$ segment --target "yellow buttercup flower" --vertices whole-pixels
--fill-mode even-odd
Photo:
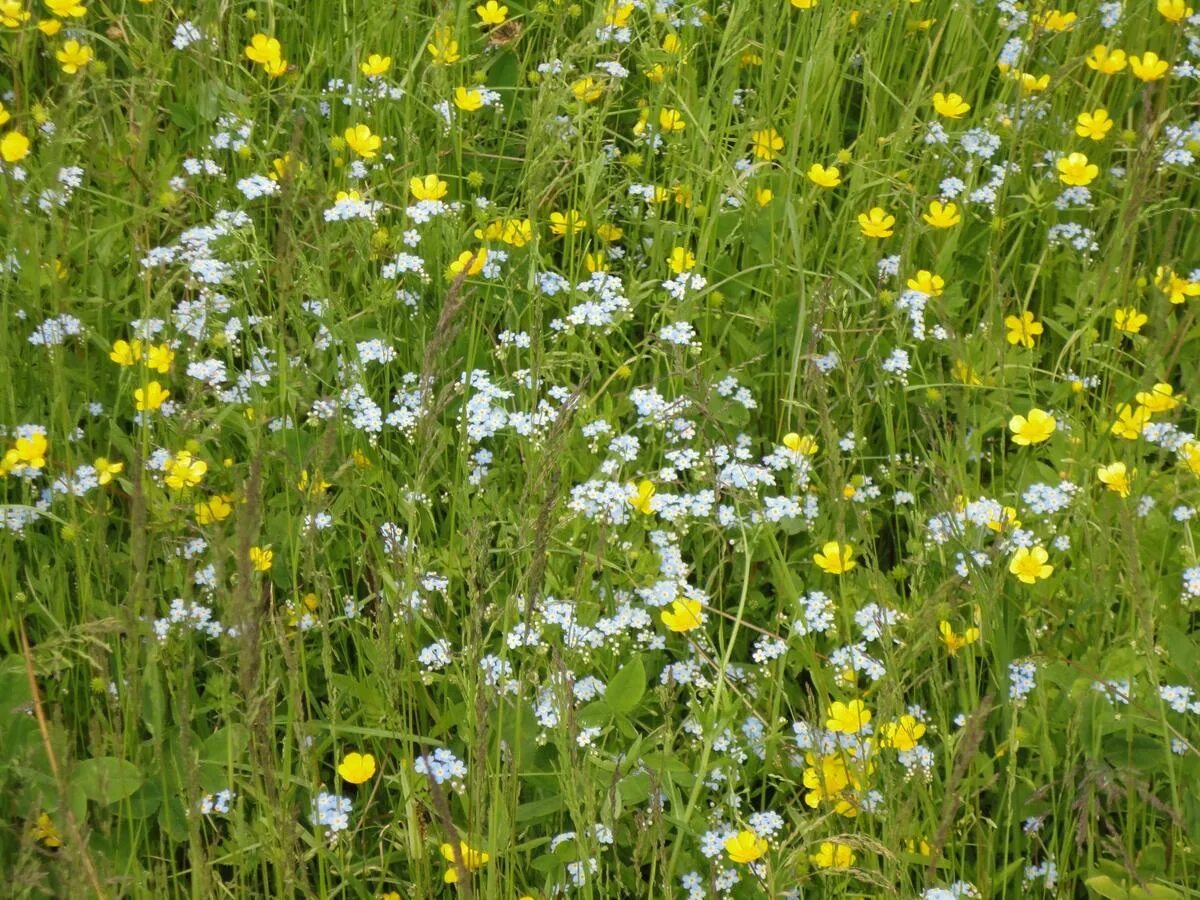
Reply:
[[[137,411],[149,411],[158,410],[170,396],[170,391],[164,389],[158,381],[151,381],[143,388],[137,388],[134,392]]]
[[[751,142],[753,151],[756,158],[767,161],[774,160],[784,148],[784,140],[774,128],[754,130],[751,134]]]
[[[1117,309],[1114,313],[1114,326],[1117,331],[1129,334],[1138,334],[1148,320],[1148,315],[1133,307]]]
[[[702,606],[700,602],[688,599],[677,599],[672,602],[670,610],[664,610],[660,615],[660,619],[671,631],[680,633],[689,631],[699,627],[703,623]]]
[[[275,63],[282,58],[282,50],[280,42],[276,39],[262,33],[258,33],[253,36],[249,45],[244,48],[244,56],[255,64],[266,65]]]
[[[959,94],[936,92],[933,98],[933,105],[936,112],[942,117],[954,119],[960,118],[970,111],[971,107]]]
[[[885,723],[879,729],[880,741],[881,745],[903,752],[914,749],[927,730],[925,724],[909,714],[904,714],[897,721]]]
[[[1139,392],[1135,394],[1135,401],[1154,414],[1170,411],[1178,406],[1179,398],[1175,396],[1173,387],[1168,383],[1156,383],[1149,392]]]
[[[813,163],[806,173],[809,180],[820,187],[827,188],[837,187],[842,182],[840,170],[835,166],[831,166],[827,168],[818,163]]]
[[[435,174],[431,174],[423,177],[414,176],[410,179],[409,186],[413,198],[419,201],[429,201],[440,200],[448,194],[448,185]]]
[[[464,251],[453,261],[449,265],[447,269],[447,278],[454,279],[461,276],[473,276],[482,271],[487,259],[487,251],[483,247],[473,251],[469,250]]]
[[[892,236],[894,226],[896,221],[895,216],[889,214],[879,207],[874,207],[867,212],[859,214],[857,221],[863,236],[871,238],[887,238]]]
[[[207,471],[207,463],[200,459],[196,459],[190,451],[184,450],[168,459],[164,468],[166,474],[164,480],[168,487],[179,490],[198,485]]]
[[[207,525],[224,521],[232,512],[232,506],[230,502],[230,498],[222,495],[215,495],[208,500],[198,502],[193,506],[198,525]]]
[[[1020,581],[1025,584],[1034,584],[1039,580],[1048,579],[1053,572],[1054,566],[1048,563],[1048,553],[1042,546],[1036,546],[1032,548],[1021,547],[1017,550],[1009,565],[1009,572],[1017,576]]]
[[[248,557],[251,564],[255,571],[261,572],[265,572],[270,570],[273,564],[274,555],[273,550],[269,547],[252,546],[248,552]]]
[[[1154,51],[1147,51],[1140,56],[1129,56],[1129,62],[1130,70],[1135,77],[1145,82],[1149,82],[1159,80],[1165,77],[1170,69],[1170,65],[1167,61],[1160,59]]]
[[[570,235],[581,231],[587,227],[587,220],[579,211],[572,209],[565,213],[559,212],[552,212],[550,216],[551,228],[552,233],[558,236]]]
[[[102,486],[111,483],[113,477],[123,471],[123,463],[119,462],[113,462],[104,457],[94,459],[93,466],[95,470],[98,484]]]
[[[852,848],[844,844],[830,841],[824,841],[819,845],[818,852],[809,856],[810,862],[819,869],[832,869],[837,870],[850,868],[856,860],[856,856]]]
[[[929,203],[928,211],[922,214],[922,219],[928,224],[939,229],[946,229],[961,223],[961,216],[956,205],[952,202],[944,202],[938,200],[934,200]]]
[[[44,4],[53,15],[59,18],[81,17],[85,16],[87,11],[85,5],[77,0],[43,0]]]
[[[7,469],[40,469],[45,467],[48,448],[48,440],[42,432],[35,432],[25,437],[20,437],[15,440],[13,448],[6,453],[4,460],[4,464]]]
[[[628,501],[633,508],[644,515],[649,515],[653,513],[653,498],[656,492],[654,484],[648,480],[642,480],[636,487],[630,486],[634,492],[628,497]]]
[[[824,544],[821,551],[813,556],[813,560],[825,573],[835,575],[845,574],[854,568],[858,564],[853,560],[854,550],[853,545],[847,544],[843,545],[836,541],[829,541]]]
[[[1099,166],[1090,163],[1085,153],[1073,152],[1056,160],[1056,167],[1059,173],[1059,179],[1065,184],[1073,186],[1085,186],[1091,183],[1097,176],[1099,172]]]
[[[1115,74],[1123,70],[1127,64],[1127,57],[1125,51],[1118,49],[1110,51],[1103,43],[1094,46],[1089,56],[1086,60],[1086,64],[1093,70],[1105,75]]]
[[[1007,329],[1006,340],[1011,346],[1019,344],[1027,349],[1031,348],[1035,345],[1037,337],[1043,333],[1044,328],[1041,322],[1037,321],[1032,311],[1027,310],[1022,312],[1021,317],[1009,316],[1005,318],[1004,323]]]
[[[1177,24],[1192,17],[1195,11],[1183,0],[1157,0],[1156,7],[1160,15],[1169,22]]]
[[[1200,281],[1190,281],[1178,275],[1168,268],[1160,266],[1156,270],[1154,282],[1168,297],[1171,303],[1180,304],[1190,297],[1200,296]]]
[[[1114,462],[1097,468],[1097,476],[1099,480],[1107,489],[1116,493],[1123,498],[1128,497],[1131,491],[1132,474],[1128,472],[1126,465],[1121,462]]]
[[[169,372],[175,356],[174,351],[166,344],[149,347],[146,357],[146,366],[162,375]]]
[[[485,865],[491,860],[488,853],[474,849],[465,842],[459,841],[459,856],[462,866],[468,873],[472,873]],[[456,883],[459,878],[459,870],[454,848],[451,844],[443,843],[440,847],[440,852],[444,859],[449,863],[449,867],[443,876],[444,883]]]
[[[452,29],[448,26],[441,26],[435,30],[433,39],[426,47],[435,65],[451,65],[461,59],[458,42],[453,39]]]
[[[1112,425],[1110,430],[1112,434],[1123,439],[1132,440],[1138,439],[1151,418],[1151,410],[1144,406],[1139,406],[1135,409],[1129,404],[1122,404],[1117,407],[1117,419]]]
[[[592,103],[600,99],[604,92],[604,84],[590,76],[586,76],[573,82],[571,89],[576,99],[586,103]]]
[[[142,359],[142,342],[136,339],[130,343],[124,340],[118,340],[113,343],[109,356],[112,361],[123,367],[131,366]]]
[[[664,133],[680,133],[687,127],[681,111],[671,108],[665,108],[660,111],[658,119],[660,128]]]
[[[932,297],[940,296],[944,290],[945,282],[942,277],[924,269],[917,271],[916,276],[907,280],[906,286],[911,290],[919,292]]]
[[[837,700],[830,707],[825,724],[827,730],[838,733],[855,734],[861,731],[872,720],[872,713],[861,700],[856,699],[846,703]]]
[[[360,70],[362,74],[368,77],[377,77],[385,74],[390,70],[392,63],[392,57],[374,53],[369,55],[366,61],[360,64]]]
[[[83,45],[73,39],[65,42],[60,49],[56,51],[55,56],[59,63],[63,72],[67,74],[75,74],[90,63],[94,57],[94,52],[89,46]]]
[[[724,841],[725,850],[732,862],[742,864],[755,861],[763,856],[768,850],[768,842],[750,830],[744,830]]]
[[[485,4],[477,6],[475,10],[483,25],[492,26],[503,24],[506,21],[508,13],[508,7],[500,4],[494,0],[488,0]]]
[[[376,774],[376,758],[372,755],[352,752],[345,755],[337,768],[339,776],[343,781],[353,784],[361,784],[371,779]]]
[[[1022,446],[1038,444],[1048,440],[1058,426],[1054,417],[1039,408],[1032,408],[1026,416],[1014,415],[1009,421],[1009,429],[1012,433],[1013,443]]]
[[[377,135],[373,134],[369,126],[360,124],[347,128],[343,135],[346,145],[354,152],[365,159],[372,159],[377,155],[383,140]]]
[[[1102,141],[1113,127],[1113,121],[1105,108],[1098,108],[1091,112],[1082,112],[1077,117],[1075,131],[1078,136],[1088,138],[1094,141]]]
[[[782,440],[783,445],[789,450],[794,453],[807,456],[814,456],[818,451],[819,447],[818,443],[814,437],[810,435],[806,435],[802,436],[793,432],[785,435]]]
[[[668,260],[668,265],[672,272],[679,274],[694,268],[696,263],[696,259],[693,253],[683,247],[674,247]]]
[[[977,627],[968,627],[961,635],[955,632],[950,622],[944,620],[939,623],[939,632],[941,639],[951,656],[957,655],[959,650],[977,641],[980,633]]]

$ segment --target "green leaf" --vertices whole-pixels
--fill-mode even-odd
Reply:
[[[86,798],[102,805],[110,805],[125,799],[135,793],[142,784],[142,775],[137,766],[130,762],[114,757],[101,757],[82,761],[78,764],[72,774],[72,785],[78,788]]]
[[[636,707],[645,692],[645,670],[640,656],[636,656],[610,679],[605,694],[605,699],[609,707],[614,713],[623,714],[628,713]]]

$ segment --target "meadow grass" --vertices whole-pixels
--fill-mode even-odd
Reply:
[[[758,0],[503,4],[0,0],[0,895],[16,897],[677,898],[1200,898],[1200,708],[1196,510],[1200,504],[1198,199],[1200,18],[1180,0],[1063,6],[943,0]]]

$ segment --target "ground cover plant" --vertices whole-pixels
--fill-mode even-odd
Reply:
[[[16,897],[675,898],[1187,898],[1200,896],[1200,578],[1199,328],[1200,17],[1182,0],[1063,4],[981,0],[754,0],[434,3],[0,0],[0,895]]]

